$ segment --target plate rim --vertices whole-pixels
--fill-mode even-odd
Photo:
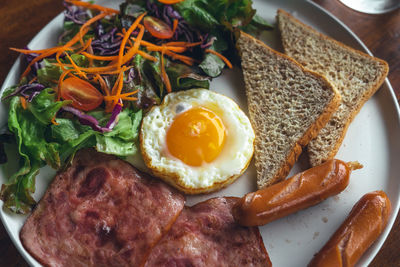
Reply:
[[[378,248],[368,254],[370,255],[363,255],[366,259],[366,264],[370,264],[382,248],[383,245],[391,231],[392,231],[393,225],[398,215],[400,207],[400,189],[397,197],[397,204],[394,208],[392,205],[392,216],[383,232],[375,242]],[[14,246],[18,251],[19,253],[30,266],[33,266],[40,263],[28,253],[28,252],[22,245],[20,241],[13,238],[12,232],[9,225],[6,223],[5,214],[8,213],[3,210],[3,202],[0,200],[0,218],[3,225]],[[351,36],[362,49],[362,51],[373,57],[373,55],[366,45],[362,41],[350,28],[334,15],[324,8],[311,0],[306,0],[305,3],[309,4],[313,7],[316,8],[326,16],[327,16],[334,20],[336,24],[343,28],[346,32],[350,34]],[[40,39],[42,35],[47,35],[49,30],[60,20],[64,17],[64,11],[57,15],[52,19],[29,41],[28,45],[29,47]],[[1,95],[11,82],[21,66],[22,62],[22,57],[18,56],[9,71],[1,87],[0,94]],[[396,119],[400,126],[400,107],[395,95],[393,88],[388,78],[385,78],[385,80],[381,87],[385,87],[386,86],[389,91],[390,95],[397,117]],[[5,125],[1,121],[0,125]],[[378,90],[384,89],[382,88]]]

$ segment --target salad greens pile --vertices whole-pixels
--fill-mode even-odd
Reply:
[[[8,133],[0,135],[1,149],[6,142],[15,142],[20,158],[20,168],[1,188],[0,196],[4,203],[4,207],[16,213],[28,213],[36,203],[32,196],[35,191],[35,179],[41,167],[48,165],[55,169],[59,169],[71,159],[77,150],[88,147],[93,147],[98,151],[124,157],[137,153],[137,141],[142,115],[152,106],[158,104],[169,91],[187,90],[193,88],[209,88],[210,79],[219,76],[226,63],[222,55],[234,55],[233,32],[239,29],[250,31],[269,29],[269,25],[255,14],[251,0],[185,0],[173,5],[165,5],[155,0],[128,0],[121,5],[119,11],[97,8],[91,4],[81,6],[70,0],[65,0],[65,12],[64,31],[58,40],[60,46],[44,51],[20,50],[29,66],[18,84],[3,91],[2,101],[9,105]],[[131,36],[126,36],[126,32],[144,12],[155,21],[160,21],[161,26],[172,33],[166,38],[161,38],[151,32],[151,26],[144,24],[145,31],[134,30]],[[114,65],[121,60],[120,51],[124,41],[134,47],[136,38],[143,38],[139,46],[142,53],[138,53],[121,65]],[[101,94],[101,104],[93,107],[86,102]],[[79,88],[76,84],[76,80],[88,83],[90,88]],[[88,22],[100,14],[105,15],[93,23]],[[4,150],[0,149],[2,162],[6,161]],[[74,93],[80,95],[84,99],[74,98]],[[92,86],[97,93],[89,93]],[[210,49],[218,53],[207,53]],[[81,103],[86,108],[78,108]]]

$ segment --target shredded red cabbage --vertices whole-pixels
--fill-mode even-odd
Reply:
[[[77,24],[83,25],[89,18],[89,15],[86,9],[76,6],[69,4],[64,1],[63,3],[65,8],[64,15],[65,13],[65,21],[71,21]]]
[[[122,110],[122,105],[116,104],[112,112],[111,116],[108,122],[105,127],[100,126],[99,121],[98,123],[97,119],[92,116],[88,115],[77,109],[72,107],[68,106],[61,108],[61,110],[72,113],[72,114],[76,116],[81,124],[89,126],[94,130],[102,133],[109,132],[114,128],[118,121],[118,119],[117,121],[118,116]]]
[[[45,89],[45,86],[39,83],[33,83],[29,84],[26,84],[18,87],[14,92],[7,96],[3,98],[3,100],[17,95],[21,95],[25,97],[30,102],[31,102],[33,98],[37,95],[44,89]]]
[[[118,29],[115,27],[110,30],[111,31],[105,32],[105,31],[103,26],[99,23],[96,27],[96,38],[97,39],[92,42],[92,48],[96,55],[97,54],[103,56],[108,56],[115,55],[119,53],[119,49],[122,39],[122,37],[116,35]]]

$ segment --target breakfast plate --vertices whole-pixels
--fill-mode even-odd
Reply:
[[[370,247],[360,260],[357,266],[365,266],[369,264],[380,249],[394,222],[400,205],[400,184],[397,176],[400,171],[399,159],[400,145],[400,110],[390,84],[387,79],[379,91],[365,104],[350,126],[336,158],[346,161],[359,161],[364,167],[351,175],[349,186],[340,194],[312,207],[260,227],[260,231],[266,248],[274,266],[306,266],[313,256],[324,244],[345,218],[358,199],[367,192],[382,190],[386,192],[392,204],[392,212],[388,225],[376,242]],[[340,21],[310,1],[254,0],[254,7],[260,16],[274,24],[277,9],[281,8],[291,13],[296,17],[320,31],[354,48],[370,53],[358,38]],[[223,75],[213,80],[210,89],[226,95],[236,101],[243,110],[247,110],[243,79],[240,69],[235,68],[231,70],[224,70]],[[254,163],[236,182],[224,189],[212,194],[193,196],[187,196],[187,204],[191,205],[216,196],[241,196],[256,189]],[[33,266],[41,266],[38,262],[30,256],[22,246],[19,237],[19,232],[27,216],[16,215],[1,209],[0,213],[2,221],[15,245],[28,263]],[[28,46],[32,49],[39,49],[54,46],[62,30],[63,14],[60,14],[38,33]],[[49,167],[44,167],[37,178],[36,185],[35,199],[39,200],[56,172]],[[16,83],[23,68],[20,59],[13,66],[3,85],[2,90]],[[10,155],[9,163],[0,169],[0,182],[4,183],[16,168],[17,160]],[[282,51],[277,30],[262,35],[261,39],[274,48]],[[0,118],[1,126],[5,127],[7,120],[7,112],[4,106],[0,104]],[[291,175],[306,168],[301,159],[292,169]],[[140,158],[127,158],[134,165],[141,169],[144,168]],[[117,7],[116,1],[97,1],[101,4]]]

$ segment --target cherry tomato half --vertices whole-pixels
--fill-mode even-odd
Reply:
[[[170,26],[163,21],[157,18],[151,16],[147,16],[143,19],[143,23],[147,31],[153,36],[160,39],[168,39],[172,37],[173,36],[173,32]]]
[[[64,80],[60,89],[60,93],[61,97],[65,100],[72,100],[72,106],[78,109],[85,111],[89,111],[94,109],[102,103],[103,99],[103,95],[92,85],[88,82],[81,79],[75,77],[71,77]]]

